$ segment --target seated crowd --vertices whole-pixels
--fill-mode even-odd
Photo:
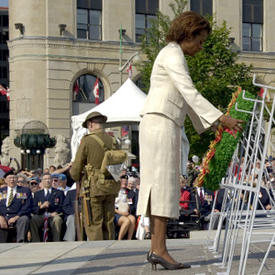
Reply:
[[[76,241],[75,216],[76,185],[70,178],[69,172],[70,164],[64,168],[56,169],[52,166],[48,169],[32,171],[20,171],[16,173],[12,169],[5,174],[3,179],[0,179],[0,242],[25,242],[56,241]],[[116,214],[114,221],[117,229],[117,239],[122,240],[126,235],[128,239],[135,238],[134,233],[136,230],[136,209],[137,205],[139,184],[137,175],[132,176],[124,171],[125,175],[121,177],[121,188],[115,204]],[[124,210],[122,207],[124,201]]]
[[[0,179],[0,242],[28,242],[53,241],[76,241],[75,214],[76,185],[70,177],[69,171],[71,164],[57,169],[53,166],[48,169],[38,169],[35,171],[20,171],[17,173],[11,170],[5,174],[3,179]],[[130,172],[125,169],[121,174],[120,180],[121,184],[121,188],[115,202],[115,215],[114,220],[116,231],[116,239],[120,240],[125,239],[150,239],[150,225],[148,217],[140,216],[136,214],[139,192],[139,178],[137,172]],[[224,194],[224,189],[214,192],[193,186],[195,180],[199,173],[199,167],[192,162],[188,163],[187,176],[180,176],[180,197],[179,206],[181,217],[185,218],[191,215],[198,216],[201,231],[207,229],[209,222],[215,196],[217,195],[215,212],[220,212]],[[263,205],[266,210],[271,208],[270,198],[274,199],[272,192],[274,190],[275,174],[275,159],[271,165],[265,165],[269,174],[269,182],[263,181],[259,198],[259,204]]]
[[[53,241],[58,241],[62,240],[75,241],[74,208],[74,203],[76,196],[75,184],[67,178],[68,172],[70,164],[65,167],[57,169],[53,166],[43,171],[40,169],[31,172],[22,170],[16,173],[12,169],[8,171],[0,181],[0,242],[8,242],[12,241],[23,242],[29,241],[36,242],[52,240]]]

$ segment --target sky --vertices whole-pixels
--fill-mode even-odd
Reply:
[[[8,0],[0,0],[0,6],[3,7],[8,6]]]

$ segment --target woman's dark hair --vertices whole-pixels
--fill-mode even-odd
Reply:
[[[195,12],[191,11],[186,11],[181,14],[174,19],[171,24],[170,28],[166,37],[166,41],[169,42],[175,42],[179,43],[186,39],[189,39],[194,37],[200,33],[201,31],[206,30],[208,34],[211,32],[211,28],[209,22],[203,17]]]

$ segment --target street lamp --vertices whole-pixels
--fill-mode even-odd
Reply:
[[[134,64],[140,63],[141,59],[138,52],[136,52],[132,55],[131,55],[125,63],[126,64],[122,65],[122,56],[120,53],[120,64],[119,62],[120,66],[119,68],[120,76],[120,87],[122,84],[122,74],[125,69],[130,62],[133,61]]]

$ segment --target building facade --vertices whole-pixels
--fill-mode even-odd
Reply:
[[[1,85],[0,89],[4,89],[4,93],[0,93],[0,147],[2,144],[2,140],[9,135],[9,102],[7,97],[5,93],[9,85],[9,62],[8,64],[9,53],[8,49],[7,42],[9,38],[8,13],[8,7],[0,7],[0,83]]]
[[[140,50],[140,38],[146,29],[150,27],[150,18],[155,17],[157,10],[172,17],[172,11],[169,6],[172,0],[49,0],[12,0],[9,4],[9,60],[11,97],[10,104],[10,141],[15,138],[29,121],[34,120],[43,122],[47,126],[51,136],[62,135],[66,140],[70,140],[71,134],[71,116],[91,109],[95,104],[97,99],[101,102],[113,94],[120,86],[121,78],[124,82],[128,76],[126,70],[120,73],[119,67],[127,61],[135,52]],[[212,14],[220,25],[224,19],[231,28],[231,34],[234,39],[235,47],[240,51],[239,56],[240,61],[254,66],[255,70],[261,77],[266,84],[275,86],[275,37],[273,33],[275,6],[275,0],[187,0],[186,10],[191,9],[199,12]],[[44,158],[44,165],[49,166],[54,159],[55,149],[47,149]],[[12,145],[9,154],[21,161],[22,155],[20,149]],[[98,99],[93,91],[96,82],[100,83]],[[139,74],[133,65],[133,79],[138,80]]]

